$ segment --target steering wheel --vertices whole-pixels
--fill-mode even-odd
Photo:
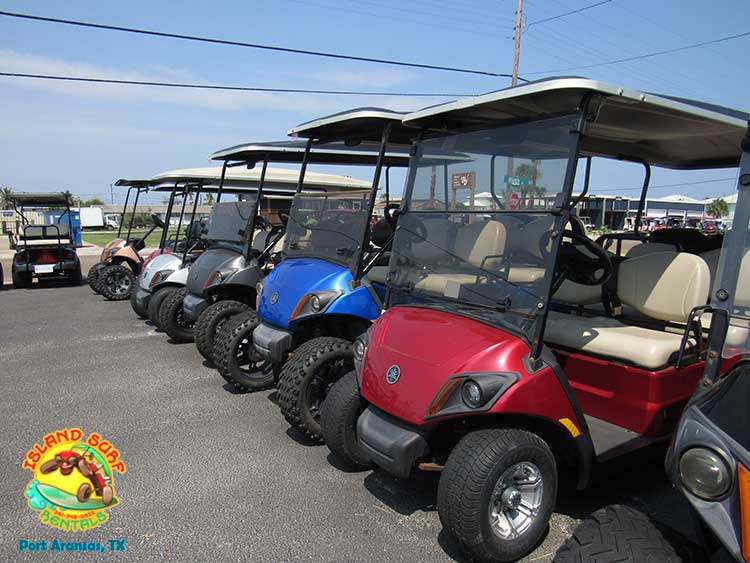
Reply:
[[[282,224],[282,225],[286,226],[289,219],[289,213],[285,212],[286,211],[278,210],[277,215]]]
[[[396,203],[389,203],[384,210],[384,215],[386,220],[391,227],[395,228],[397,221],[397,215],[393,212],[399,209],[400,205]]]
[[[284,226],[278,226],[272,228],[267,237],[266,242],[266,248],[255,257],[261,265],[265,262],[267,258],[271,255],[273,250],[277,244],[285,234],[286,230]]]
[[[613,273],[613,266],[608,252],[601,246],[584,234],[571,230],[565,229],[561,235],[572,240],[569,242],[563,241],[559,248],[558,269],[556,275],[582,285],[594,286],[606,283]],[[582,246],[587,252],[585,253],[578,248]]]
[[[151,214],[151,219],[155,226],[162,228],[165,226],[165,223],[159,216],[155,214]]]

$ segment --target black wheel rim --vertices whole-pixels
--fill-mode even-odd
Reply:
[[[344,374],[348,372],[351,368],[344,359],[337,359],[319,369],[304,391],[304,401],[312,418],[319,423],[320,415],[320,409],[331,388]]]
[[[259,355],[253,346],[250,338],[246,337],[240,341],[235,355],[237,366],[243,374],[252,377],[264,377],[272,373],[273,369],[273,365],[271,361],[266,360]]]

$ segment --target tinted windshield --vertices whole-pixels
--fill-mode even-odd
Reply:
[[[738,185],[737,199],[734,209],[730,209],[732,224],[725,233],[719,260],[711,251],[703,255],[709,265],[713,277],[711,295],[711,303],[713,307],[725,309],[730,314],[730,323],[723,352],[724,358],[750,353],[750,186]],[[741,160],[740,176],[750,173],[750,153],[745,152]]]
[[[216,204],[211,213],[207,235],[207,240],[243,244],[248,243],[252,235],[252,220],[256,204],[256,195],[247,195],[243,201],[221,202]]]
[[[539,303],[546,299],[552,268],[552,233],[559,218],[551,212],[560,203],[569,161],[574,157],[575,135],[571,133],[573,121],[568,117],[422,141],[410,171],[410,181],[407,187],[407,213],[400,217],[390,267],[391,302],[395,304],[421,302],[479,317],[485,322],[512,327],[530,336],[535,323]]]
[[[284,251],[287,257],[315,257],[338,263],[352,269],[356,266],[360,257],[362,243],[369,216],[370,189],[344,192],[304,193],[296,195],[293,201],[287,228],[287,236]]]

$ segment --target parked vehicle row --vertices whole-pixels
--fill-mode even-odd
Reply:
[[[134,311],[148,316],[176,342],[192,341],[226,381],[244,393],[276,386],[281,413],[294,430],[326,444],[340,464],[363,470],[376,467],[405,480],[418,471],[441,471],[436,507],[445,529],[475,561],[516,561],[543,540],[561,487],[581,489],[647,455],[666,452],[667,475],[693,506],[703,536],[675,547],[643,514],[613,506],[587,519],[556,555],[558,561],[640,560],[639,553],[676,562],[692,548],[704,555],[721,546],[739,561],[750,562],[750,426],[747,419],[750,347],[750,131],[747,114],[703,103],[664,97],[577,78],[544,80],[406,114],[363,107],[307,122],[289,131],[295,141],[244,144],[215,153],[217,199],[200,250],[186,238],[181,261],[158,254],[139,273]],[[738,197],[732,229],[710,237],[687,228],[641,233],[642,212],[635,217],[633,232],[589,237],[575,210],[588,191],[591,168],[604,158],[625,161],[644,170],[644,202],[653,166],[679,170],[738,169]],[[270,229],[261,218],[262,202],[271,197],[270,162],[299,163],[294,184],[283,196],[289,205]],[[261,166],[257,179],[240,201],[222,201],[236,168]],[[331,175],[327,183],[306,170],[312,165],[369,166],[371,182]],[[399,206],[390,204],[388,173],[393,166],[406,168],[406,184]],[[521,174],[534,184],[528,192],[545,196],[524,198],[514,191]],[[490,192],[496,208],[474,206],[474,192]],[[204,189],[207,182],[184,175],[172,182]],[[385,198],[385,218],[372,222],[378,195]],[[607,536],[629,525],[637,531],[607,543]],[[182,270],[184,283],[159,287]],[[583,176],[583,193],[573,196],[576,174]]]

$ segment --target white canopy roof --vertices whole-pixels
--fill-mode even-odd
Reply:
[[[216,191],[220,182],[222,167],[204,167],[168,171],[156,175],[150,179],[150,184],[158,189],[171,190],[175,182],[202,183],[205,191]],[[305,175],[304,188],[319,190],[337,190],[370,189],[371,181],[357,179],[347,176],[320,173],[307,171]],[[269,196],[273,193],[280,195],[293,195],[296,189],[299,176],[299,169],[274,168],[268,167],[265,176],[264,190]],[[227,192],[258,189],[262,166],[257,166],[250,170],[243,168],[228,168],[225,177],[225,188]]]

